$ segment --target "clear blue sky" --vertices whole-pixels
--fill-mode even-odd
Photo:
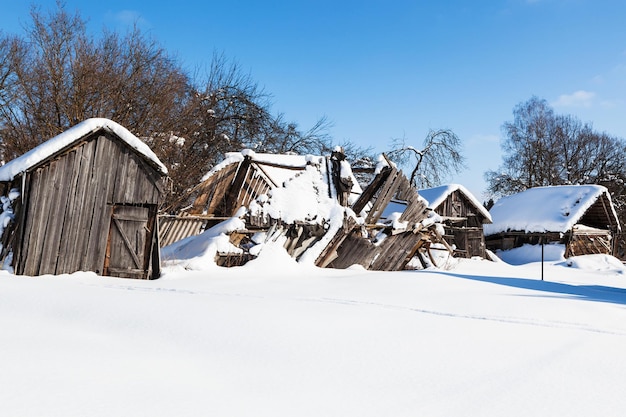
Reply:
[[[405,1],[296,1],[204,1],[110,0],[101,2],[66,0],[66,10],[79,11],[91,30],[98,33],[103,28],[122,30],[136,22],[190,70],[207,66],[216,50],[237,61],[273,98],[273,112],[281,112],[305,130],[325,114],[334,124],[330,133],[339,140],[347,139],[381,152],[388,149],[391,139],[405,136],[418,148],[429,129],[450,128],[462,139],[469,169],[452,180],[468,187],[480,199],[484,198],[483,172],[501,165],[500,128],[505,121],[511,120],[513,107],[535,95],[549,101],[558,113],[571,114],[601,130],[626,139],[626,2],[597,0]],[[29,1],[0,0],[0,28],[3,33],[23,33],[21,27],[29,21]],[[34,1],[44,9],[53,9],[55,0]]]

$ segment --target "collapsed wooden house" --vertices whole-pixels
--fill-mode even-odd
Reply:
[[[25,275],[61,274],[79,271],[92,271],[101,275],[147,279],[158,278],[160,271],[157,219],[158,207],[162,193],[162,179],[168,171],[147,146],[119,124],[106,119],[88,119],[0,167],[0,189],[3,205],[3,215],[11,220],[1,235],[2,248],[0,255],[5,266],[11,266],[16,274]]]
[[[390,162],[381,169],[352,206],[353,211],[360,214],[364,220],[360,225],[349,217],[346,223],[334,236],[317,259],[316,264],[322,267],[345,268],[357,263],[367,269],[390,271],[405,269],[413,259],[417,258],[423,268],[437,264],[431,252],[435,247],[433,243],[443,245],[444,249],[452,253],[452,249],[444,239],[439,217],[427,207],[427,203],[410,184],[406,176]],[[429,264],[424,256],[428,254]]]
[[[386,270],[403,270],[415,255],[426,266],[422,252],[428,254],[431,243],[442,239],[431,212],[403,174],[390,164],[381,167],[374,179],[365,190],[361,190],[342,152],[336,149],[330,157],[257,154],[250,151],[228,154],[226,160],[212,170],[195,190],[196,196],[193,204],[185,211],[176,216],[161,216],[162,240],[168,243],[199,232],[234,216],[245,218],[246,229],[231,233],[231,242],[239,248],[236,253],[218,253],[218,264],[228,266],[247,261],[253,256],[248,248],[261,243],[258,239],[284,239],[284,247],[291,256],[298,260],[307,260],[319,266],[342,268],[358,263],[369,269]]]
[[[599,185],[572,185],[565,186],[536,187],[498,200],[490,211],[493,223],[484,226],[487,247],[491,250],[509,250],[527,244],[531,245],[557,243],[565,245],[565,257],[589,254],[614,254],[615,236],[621,229],[618,218],[607,189]]]
[[[160,226],[162,246],[170,245],[186,237],[196,235],[236,215],[243,207],[246,211],[247,230],[231,235],[238,246],[248,244],[252,235],[261,231],[268,231],[274,235],[283,233],[290,237],[286,246],[292,256],[297,257],[307,248],[310,243],[324,234],[330,218],[329,213],[318,213],[320,204],[329,207],[330,202],[344,201],[347,205],[361,190],[349,171],[345,169],[346,162],[340,152],[334,152],[331,157],[285,154],[266,154],[246,150],[227,154],[225,160],[213,168],[192,191],[193,203],[175,215],[161,215]],[[236,265],[251,258],[245,253],[241,255],[231,254],[222,254],[217,261],[222,265]],[[297,199],[308,198],[305,205]],[[342,179],[342,165],[344,173]]]
[[[457,184],[450,184],[432,188],[419,190],[420,195],[428,201],[428,207],[441,216],[444,225],[446,241],[454,248],[454,256],[469,258],[476,256],[487,258],[485,239],[483,231],[483,225],[492,223],[491,216],[486,208],[475,198],[471,192],[461,185]]]

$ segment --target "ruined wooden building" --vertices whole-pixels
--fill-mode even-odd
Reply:
[[[597,185],[572,185],[563,186],[536,187],[498,200],[490,211],[494,223],[484,226],[487,246],[491,250],[507,250],[519,247],[525,244],[545,244],[556,243],[565,245],[565,257],[589,254],[613,254],[615,249],[615,236],[621,229],[610,195],[605,187]]]
[[[250,151],[228,154],[225,161],[210,171],[195,190],[194,202],[185,210],[175,215],[161,217],[162,242],[172,243],[184,237],[196,234],[234,216],[245,218],[246,229],[231,233],[231,242],[242,250],[235,253],[218,253],[217,262],[221,265],[235,265],[250,259],[253,255],[246,249],[260,243],[257,239],[284,239],[284,247],[292,257],[298,260],[306,259],[322,267],[344,268],[354,264],[377,270],[402,270],[416,256],[425,267],[431,242],[443,240],[424,201],[402,173],[390,164],[381,167],[372,182],[364,189],[359,186],[343,154],[337,150],[329,157],[314,156],[258,154]]]
[[[444,225],[446,241],[453,246],[455,256],[469,258],[476,256],[487,258],[483,225],[492,223],[490,212],[475,198],[471,192],[461,185],[457,184],[450,184],[432,188],[419,190],[420,195],[428,201],[428,207],[441,216]]]
[[[438,266],[431,252],[432,243],[444,245],[445,250],[452,251],[443,236],[438,217],[427,206],[426,202],[410,184],[406,176],[391,163],[381,169],[351,207],[354,212],[360,214],[363,220],[363,224],[356,224],[350,217],[346,223],[334,236],[317,259],[316,264],[323,267],[345,268],[357,263],[367,269],[390,271],[404,269],[416,257],[424,268],[431,265]]]
[[[168,171],[148,147],[123,127],[107,119],[89,119],[42,144],[18,158],[0,167],[0,189],[3,205],[2,215],[11,220],[2,232],[2,246],[1,257],[5,266],[11,266],[16,274],[33,275],[72,273],[78,271],[92,271],[101,275],[148,279],[159,277],[160,272],[159,249],[157,227],[157,213],[162,191],[162,179]]]
[[[281,194],[286,186],[293,188],[305,188],[309,193],[290,193],[302,196],[315,197],[317,201],[325,198],[335,201],[342,200],[347,204],[349,200],[354,200],[362,190],[348,172],[343,184],[339,180],[342,162],[337,158],[305,155],[256,153],[248,150],[228,153],[223,161],[212,169],[190,193],[193,203],[172,215],[164,214],[160,217],[161,246],[167,246],[186,237],[195,235],[235,215],[242,208],[258,207],[274,193]],[[269,227],[271,223],[280,223],[289,222],[293,216],[293,207],[298,206],[298,202],[287,195],[281,211],[277,209],[272,212],[273,216],[256,214],[249,216],[249,226],[258,228]],[[318,225],[323,219],[308,219],[305,212],[297,222],[302,226],[308,225]],[[314,215],[317,207],[308,207]],[[312,201],[310,205],[318,205]]]

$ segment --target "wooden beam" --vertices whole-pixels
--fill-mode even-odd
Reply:
[[[369,185],[368,185],[352,207],[353,211],[358,215],[365,207],[371,200],[382,185],[386,180],[391,172],[391,167],[384,167],[375,177]]]
[[[225,201],[226,207],[224,215],[228,216],[232,216],[237,209],[239,194],[244,182],[251,164],[251,159],[249,156],[245,156],[243,161],[239,164],[239,168],[233,180],[227,193]]]

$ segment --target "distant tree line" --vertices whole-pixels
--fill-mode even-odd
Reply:
[[[503,152],[503,163],[497,171],[488,171],[485,175],[489,188],[489,192],[495,197],[516,193],[532,187],[556,185],[581,184],[599,184],[608,188],[622,224],[626,221],[626,144],[622,138],[594,130],[590,123],[584,123],[572,116],[556,114],[545,99],[533,97],[527,101],[519,104],[513,110],[513,120],[502,125],[503,137],[501,144]]]
[[[226,152],[249,148],[262,152],[286,152],[330,154],[332,139],[328,133],[330,124],[324,117],[307,130],[301,130],[296,123],[286,121],[283,114],[272,114],[270,98],[238,65],[218,54],[213,56],[209,67],[202,73],[191,75],[161,46],[135,27],[125,34],[106,30],[97,38],[87,32],[85,22],[78,13],[72,14],[59,2],[56,9],[45,13],[35,6],[31,10],[31,19],[22,36],[0,34],[0,156],[5,163],[87,118],[102,117],[116,121],[147,143],[169,169],[172,187],[167,203],[178,201],[213,166],[221,160]],[[350,143],[344,143],[346,151],[353,157],[367,154],[367,150]]]

